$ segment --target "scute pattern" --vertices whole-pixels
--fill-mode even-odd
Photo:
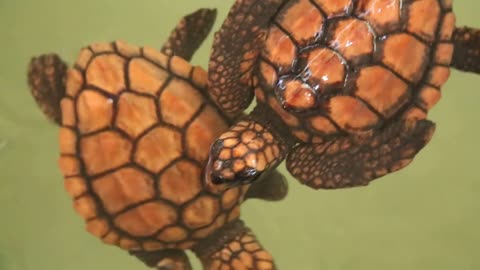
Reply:
[[[287,0],[271,23],[257,68],[258,82],[255,89],[257,98],[278,113],[300,141],[312,143],[322,142],[336,135],[358,134],[383,126],[399,118],[425,119],[428,111],[438,100],[441,87],[449,77],[449,66],[453,55],[452,35],[455,24],[455,17],[452,12],[451,1],[439,0],[416,0],[412,1],[386,0],[331,1],[327,0]],[[420,93],[425,87],[430,90]]]
[[[279,26],[291,34],[296,44],[305,44],[310,41],[314,41],[320,34],[323,29],[323,17],[319,10],[308,0],[300,0],[295,5],[290,6],[291,3],[286,4],[277,16],[277,19],[280,21]]]
[[[328,47],[338,52],[350,63],[357,63],[363,60],[362,56],[369,57],[372,53],[374,48],[373,35],[369,29],[368,24],[364,21],[357,19],[345,19],[334,22],[328,31],[328,36],[327,40]]]
[[[62,127],[60,131],[61,153],[59,164],[65,179],[65,188],[74,200],[74,208],[86,221],[87,230],[107,243],[131,250],[154,250],[166,248],[190,248],[200,239],[207,236],[230,220],[239,217],[238,206],[247,190],[234,187],[227,195],[210,189],[203,184],[202,164],[206,163],[209,147],[214,139],[227,129],[226,119],[206,96],[206,72],[175,56],[166,56],[151,48],[139,48],[120,41],[112,43],[99,43],[83,49],[73,69],[68,70],[67,95],[61,102],[62,116]]]
[[[359,0],[355,10],[355,15],[362,19],[366,19],[374,30],[377,35],[382,35],[392,31],[398,30],[400,27],[400,19],[401,15],[400,10],[401,0]]]

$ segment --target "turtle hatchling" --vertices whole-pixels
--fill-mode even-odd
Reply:
[[[427,118],[427,113],[440,99],[442,85],[447,81],[451,68],[474,73],[480,73],[480,30],[467,27],[456,27],[451,0],[237,0],[220,31],[216,34],[209,66],[209,93],[218,106],[231,117],[238,115],[256,98],[257,105],[247,117],[241,119],[212,144],[207,172],[212,183],[234,185],[254,182],[263,173],[276,166],[285,158],[288,171],[303,184],[315,189],[332,189],[367,185],[370,181],[405,167],[430,140],[436,125]]]
[[[276,269],[271,255],[261,247],[254,235],[239,218],[239,205],[246,198],[258,198],[268,200],[280,200],[286,193],[285,179],[276,172],[265,178],[261,184],[223,189],[205,182],[205,171],[210,145],[219,135],[227,130],[232,120],[209,98],[206,89],[208,75],[202,68],[187,63],[209,32],[216,17],[216,10],[202,9],[181,20],[161,50],[148,47],[137,47],[121,41],[92,44],[82,49],[74,65],[70,68],[54,53],[33,58],[29,67],[28,78],[32,93],[43,112],[60,127],[59,138],[61,155],[59,162],[66,190],[72,198],[75,211],[86,221],[86,230],[108,244],[116,245],[136,256],[151,267],[163,270],[189,270],[191,266],[184,251],[192,248],[207,270]]]

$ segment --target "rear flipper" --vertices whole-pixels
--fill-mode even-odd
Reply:
[[[190,263],[187,256],[184,251],[180,250],[168,249],[170,250],[151,251],[153,252],[143,251],[131,251],[130,254],[135,256],[142,261],[148,266],[155,269],[160,270],[192,270]]]
[[[167,41],[163,46],[161,50],[164,53],[168,55],[175,55],[181,57],[187,61],[191,60],[194,53],[197,50],[208,35],[215,21],[217,13],[215,9],[200,9],[195,12],[186,16],[178,23],[176,27],[171,33]]]
[[[459,70],[476,73],[480,73],[480,29],[478,29],[467,27],[463,27],[461,28],[456,28],[454,32],[453,37],[454,51],[452,59],[451,66]]]
[[[344,137],[321,144],[309,145],[299,145],[288,155],[286,163],[287,168],[294,177],[304,184],[316,189],[332,189],[361,186],[366,185],[371,181],[387,174],[401,169],[408,165],[419,151],[430,141],[435,127],[434,123],[427,120],[406,120],[394,124],[382,130],[366,136],[354,136]]]
[[[273,270],[277,269],[270,254],[260,245],[255,236],[240,220],[236,220],[210,236],[194,247],[194,251],[201,260],[205,270]]]
[[[67,66],[65,62],[63,62],[59,56],[55,54],[47,54],[32,58],[28,68],[28,82],[33,96],[42,111],[50,120],[59,125],[61,124],[61,111],[60,102],[65,94],[65,87],[67,70]]]

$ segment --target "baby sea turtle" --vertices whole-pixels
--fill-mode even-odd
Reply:
[[[450,67],[465,71],[480,73],[480,30],[466,27],[456,29],[451,0],[272,0],[260,1],[246,0],[236,2],[221,29],[216,35],[209,66],[209,91],[218,106],[231,116],[237,115],[247,107],[255,96],[258,105],[249,115],[235,124],[215,142],[211,149],[208,171],[212,182],[235,184],[255,181],[258,176],[279,164],[285,157],[287,169],[294,177],[310,187],[331,189],[364,185],[377,178],[407,166],[432,137],[435,127],[434,123],[426,119],[428,111],[437,103],[441,95],[440,89],[449,76]]]
[[[44,55],[31,59],[28,76],[33,96],[47,116],[60,126],[59,138],[61,155],[59,165],[64,176],[65,188],[74,200],[73,206],[86,223],[87,230],[107,244],[116,245],[134,254],[149,266],[159,269],[192,269],[183,250],[192,249],[201,260],[206,270],[275,269],[272,257],[260,245],[253,234],[239,218],[239,206],[244,198],[259,198],[267,200],[279,200],[286,195],[285,179],[275,172],[258,185],[231,188],[226,190],[206,184],[204,171],[211,143],[228,128],[230,120],[209,98],[206,91],[207,73],[200,67],[194,67],[187,62],[210,31],[216,16],[216,10],[202,9],[182,19],[161,51],[148,47],[139,48],[121,41],[94,44],[82,49],[74,66],[70,68],[55,54]]]

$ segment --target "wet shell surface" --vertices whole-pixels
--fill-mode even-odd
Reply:
[[[383,126],[399,118],[425,119],[427,112],[439,101],[441,94],[440,89],[449,77],[449,66],[453,51],[451,40],[455,22],[451,1],[445,0],[301,0],[290,0],[285,3],[272,21],[258,67],[259,84],[255,91],[258,100],[274,109],[293,130],[296,137],[305,142],[323,142],[326,138],[342,134],[360,133]]]
[[[198,67],[194,67],[179,57],[169,57],[152,48],[140,48],[118,41],[111,43],[98,43],[82,49],[74,67],[68,71],[66,95],[61,101],[62,115],[62,126],[60,130],[60,144],[61,154],[59,164],[65,178],[65,188],[74,200],[73,205],[77,213],[85,220],[88,231],[108,244],[113,244],[129,250],[155,250],[167,248],[187,249],[229,221],[239,217],[239,206],[246,188],[232,188],[225,192],[216,191],[205,185],[203,179],[203,168],[206,162],[211,142],[227,129],[226,121],[212,103],[205,98],[206,72]]]

